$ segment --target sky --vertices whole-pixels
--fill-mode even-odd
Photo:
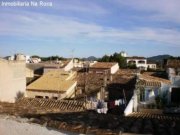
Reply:
[[[106,54],[107,55],[113,54],[115,52],[125,51],[130,56],[141,56],[148,57],[157,55],[168,54],[175,56],[180,56],[180,0],[40,0],[44,2],[52,2],[52,7],[45,7],[39,6],[35,7],[31,6],[27,7],[11,6],[2,6],[2,0],[0,1],[0,56],[3,57],[8,55],[12,55],[16,53],[22,53],[28,55],[33,55],[46,56],[57,55],[65,57],[85,57],[92,56],[101,57]],[[5,2],[17,2],[17,0],[3,0]],[[30,2],[30,0],[19,0],[21,2]],[[32,1],[40,1],[36,0],[31,0]]]

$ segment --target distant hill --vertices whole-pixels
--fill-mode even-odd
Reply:
[[[97,61],[99,59],[93,56],[89,56],[91,57],[83,58],[83,60],[88,61]]]
[[[168,58],[173,56],[170,55],[159,55],[155,56],[147,58],[148,61],[160,62],[161,60],[161,63],[164,59],[168,59]]]

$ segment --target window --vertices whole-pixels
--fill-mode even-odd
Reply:
[[[171,101],[172,103],[176,103],[179,104],[180,102],[180,88],[172,88],[171,97]]]
[[[53,97],[51,98],[57,100],[59,98],[57,97]]]
[[[142,89],[140,91],[140,101],[145,101],[145,91],[146,90]]]
[[[35,96],[35,98],[43,98],[43,96]]]
[[[139,64],[145,64],[145,61],[138,61]]]
[[[127,63],[130,64],[136,64],[136,61],[133,61],[131,60]]]

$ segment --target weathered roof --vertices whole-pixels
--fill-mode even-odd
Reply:
[[[44,67],[47,68],[63,68],[67,65],[69,65],[67,64],[71,61],[69,60],[64,60],[66,61],[61,61],[58,63],[52,62],[54,63],[48,62],[46,62]]]
[[[172,83],[169,81],[169,80],[157,77],[152,76],[145,74],[141,74],[140,76],[139,74],[139,78],[140,82],[139,80],[138,85],[153,86],[160,87],[161,85],[161,83],[170,84]]]
[[[180,60],[172,59],[170,60],[168,60],[167,63],[167,67],[172,68],[180,68]]]
[[[51,113],[54,109],[54,111],[63,112],[77,112],[84,111],[85,109],[85,101],[71,100],[60,100],[46,99],[30,98],[23,98],[19,99],[16,103],[17,106],[24,106],[30,108],[37,108],[37,110],[44,109],[48,111],[49,110],[51,110]]]
[[[147,64],[157,64],[155,62],[151,61],[147,61]]]
[[[134,78],[137,72],[138,74],[139,70],[135,69],[120,69],[120,71],[119,69],[117,73],[113,75],[113,81],[112,82],[114,83],[125,84]]]
[[[91,92],[99,90],[102,86],[103,84],[103,76],[105,75],[101,74],[89,73],[88,74],[82,73],[78,73],[77,78],[77,86],[83,88],[84,88],[85,83],[88,90],[85,92],[90,93],[91,93]]]
[[[29,85],[27,86],[27,90],[34,90],[53,92],[59,91],[60,92],[64,92],[69,89],[72,85],[76,83],[77,82],[73,80],[69,80],[69,78],[73,76],[73,73],[70,74],[70,73],[63,71],[59,72],[61,71],[51,71],[47,73]]]
[[[131,57],[125,57],[128,59],[147,59],[145,57],[133,56]]]
[[[113,62],[98,62],[94,64],[89,68],[95,68],[108,69],[117,64],[119,63]]]
[[[155,87],[161,87],[161,82],[157,81],[151,81],[140,79],[137,83],[137,85],[142,86]]]
[[[26,67],[34,71],[38,69],[40,69],[44,67],[44,64],[42,63],[29,63],[25,65],[27,66]]]
[[[99,91],[102,86],[103,86],[104,82],[105,75],[103,74],[90,73],[84,74],[86,73],[81,73],[79,72],[77,76],[77,86],[83,89],[84,89],[84,86],[86,82],[87,93],[91,93]],[[115,87],[121,88],[123,84],[124,85],[127,85],[125,84],[130,85],[126,83],[128,83],[132,80],[134,79],[136,71],[134,70],[128,70],[122,69],[124,70],[120,70],[113,75],[110,76],[112,76],[112,80],[110,80],[110,77],[108,73],[107,78],[107,85],[109,85],[112,89],[113,87],[113,90],[117,88]],[[129,86],[126,86],[126,89],[128,89],[127,87]],[[132,86],[131,84],[130,87]]]

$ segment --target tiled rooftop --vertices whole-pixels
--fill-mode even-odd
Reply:
[[[146,74],[142,74],[139,76],[141,80],[144,80],[148,82],[157,82],[162,83],[160,82],[167,84],[171,84],[171,82],[169,80],[158,77],[156,77]]]
[[[51,71],[45,74],[41,77],[29,85],[27,86],[27,90],[40,90],[44,91],[53,92],[59,91],[63,92],[70,88],[72,85],[76,83],[76,81],[72,80],[67,80],[71,77],[72,78],[75,73],[76,72],[70,73],[63,71]]]
[[[58,100],[52,100],[52,101],[45,99],[20,99],[16,104],[4,103],[0,103],[0,113],[2,113],[32,118],[32,122],[44,125],[45,122],[47,126],[58,130],[62,130],[74,132],[81,134],[114,135],[119,135],[120,133],[125,134],[147,134],[162,135],[160,134],[167,135],[178,135],[180,132],[180,116],[176,115],[154,114],[146,112],[141,112],[133,113],[129,116],[125,117],[121,115],[103,114],[98,114],[92,111],[88,112],[84,111],[83,101],[78,101],[70,100],[72,101]]]
[[[60,100],[46,99],[28,98],[21,98],[23,99],[19,99],[16,103],[4,103],[0,102],[0,114],[4,114],[19,115],[23,116],[26,115],[32,114],[36,115],[52,113],[63,113],[76,112],[80,112],[85,111],[85,103],[84,101],[72,100]]]
[[[85,134],[106,135],[119,135],[121,131],[122,135],[148,134],[161,135],[178,135],[180,130],[180,121],[178,117],[173,117],[169,116],[165,117],[158,115],[152,115],[152,118],[151,116],[146,114],[142,114],[141,116],[136,117],[136,115],[127,117],[121,116],[109,115],[111,114],[104,115],[91,112],[84,112],[80,113],[76,113],[64,114],[46,116],[51,118],[53,119],[47,121],[48,128],[49,127],[51,127],[56,128],[60,130],[64,130],[74,132],[81,134]]]
[[[88,89],[87,93],[90,93],[100,89],[103,84],[103,74],[87,73],[88,74],[82,73],[79,72],[77,76],[77,86],[83,88],[84,88],[85,82]]]
[[[115,65],[116,64],[118,63],[115,62],[98,62],[94,64],[89,68],[97,68],[108,69]]]
[[[33,106],[34,107],[49,110],[47,109],[58,110],[60,112],[75,112],[84,111],[85,109],[85,103],[84,101],[72,100],[58,100],[46,99],[30,98],[23,98],[19,100],[16,103],[17,106],[24,106],[29,107]]]
[[[140,78],[139,83],[138,81],[136,85],[138,86],[142,86],[155,87],[161,87],[161,82],[157,81],[153,81],[141,80]]]
[[[180,68],[180,60],[168,60],[167,63],[167,67],[172,68]]]
[[[44,65],[45,68],[63,68],[71,61],[69,60],[65,60],[67,61],[62,61],[58,63],[54,62],[53,63],[49,62],[45,62]]]
[[[131,57],[125,57],[128,59],[147,59],[144,57],[133,56]]]

